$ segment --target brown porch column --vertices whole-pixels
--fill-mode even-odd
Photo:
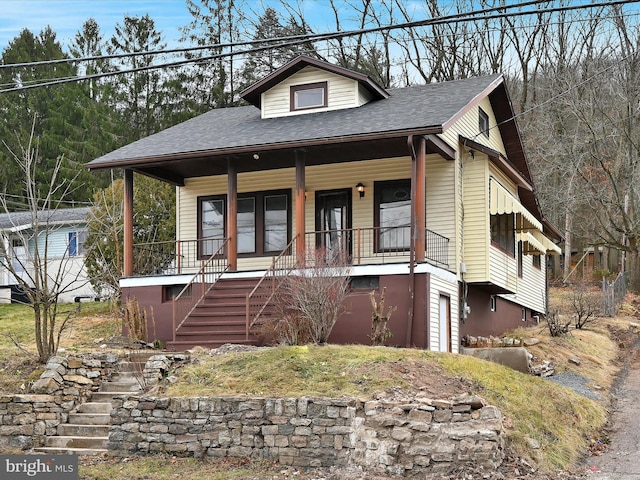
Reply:
[[[233,159],[229,159],[227,169],[228,181],[226,227],[226,235],[228,239],[227,248],[227,259],[229,271],[237,271],[237,171],[233,163]]]
[[[414,202],[415,222],[414,246],[415,256],[415,261],[420,262],[425,260],[426,236],[426,207],[425,192],[426,186],[425,169],[426,141],[423,135],[416,140],[415,155],[412,155],[412,182],[415,186],[415,198],[411,200]]]
[[[305,193],[306,189],[305,182],[305,160],[303,151],[295,151],[296,181],[296,191],[295,195],[296,209],[295,217],[296,221],[296,252],[298,265],[303,267],[305,258]]]
[[[124,169],[124,201],[123,205],[124,215],[124,237],[123,241],[124,255],[123,273],[124,277],[128,277],[134,275],[133,248],[133,170],[129,169]]]

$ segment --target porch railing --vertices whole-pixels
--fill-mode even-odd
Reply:
[[[222,274],[228,269],[228,265],[225,250],[229,239],[225,239],[221,243],[217,251],[207,259],[202,261],[200,269],[191,279],[173,300],[173,339],[175,342],[177,330],[181,328],[187,318],[196,307],[203,299],[207,293],[215,284]]]
[[[255,324],[264,311],[267,306],[278,290],[283,280],[297,267],[297,258],[295,250],[295,244],[298,236],[295,236],[287,246],[278,256],[274,258],[270,267],[261,278],[251,292],[246,295],[246,339],[248,339],[250,330]]]
[[[136,276],[157,275],[166,275],[179,274],[199,268],[201,264],[201,250],[205,247],[211,251],[225,240],[218,238],[206,238],[197,240],[181,240],[168,242],[140,243],[134,245],[134,271]]]
[[[410,229],[406,227],[375,227],[371,228],[356,228],[305,233],[305,248],[310,251],[321,247],[329,253],[345,257],[354,265],[404,262],[410,253]],[[210,252],[227,240],[217,238],[139,244],[134,244],[134,276],[172,275],[192,273],[201,267],[201,257],[203,249]],[[428,261],[447,269],[450,264],[450,239],[428,229],[425,233],[425,256]]]
[[[399,257],[408,257],[410,253],[410,246],[411,236],[409,227],[373,227],[371,228],[356,228],[337,230],[329,230],[307,233],[305,241],[306,250],[323,247],[330,254],[345,255],[353,265],[376,263],[391,263],[399,261]],[[425,240],[425,259],[445,268],[449,266],[449,238],[427,229]]]

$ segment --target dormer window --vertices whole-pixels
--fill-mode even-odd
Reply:
[[[290,110],[293,111],[303,110],[317,108],[327,107],[327,82],[319,82],[310,84],[291,86],[290,93]]]

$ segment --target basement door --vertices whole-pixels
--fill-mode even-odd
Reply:
[[[452,352],[451,339],[451,325],[450,302],[450,298],[444,295],[440,295],[439,300],[439,351],[444,352]]]
[[[336,259],[344,261],[351,258],[351,203],[352,193],[350,189],[317,191],[315,197],[316,219],[316,247],[325,249],[325,259]]]

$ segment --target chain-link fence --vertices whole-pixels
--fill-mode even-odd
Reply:
[[[603,277],[602,284],[603,299],[602,312],[604,316],[612,316],[616,315],[618,309],[622,302],[627,290],[627,276],[625,272],[620,272],[614,281],[608,281]]]

